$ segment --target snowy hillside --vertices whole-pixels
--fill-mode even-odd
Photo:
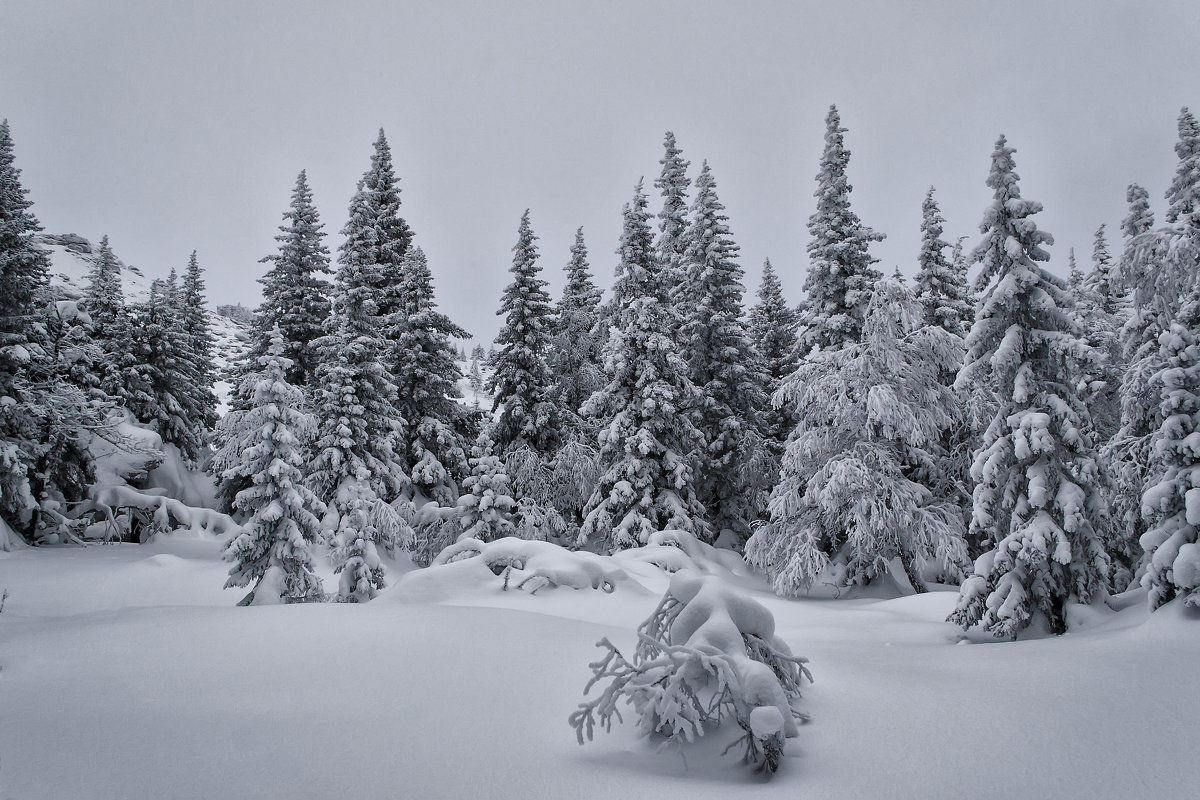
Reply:
[[[89,273],[96,259],[96,249],[90,241],[76,234],[40,234],[36,240],[49,254],[51,262],[51,285],[58,287],[70,300],[81,297],[89,284]],[[226,376],[230,365],[239,362],[244,356],[249,345],[248,330],[244,324],[228,317],[219,315],[210,309],[210,329],[214,339],[214,358],[218,376]],[[138,268],[124,263],[118,258],[123,292],[126,302],[139,302],[148,299],[153,278],[146,275]],[[214,387],[218,400],[218,413],[224,412],[231,389],[230,383],[219,379]]]

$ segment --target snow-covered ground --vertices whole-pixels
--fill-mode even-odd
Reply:
[[[735,736],[723,733],[681,757],[637,738],[630,721],[581,748],[565,720],[579,701],[601,636],[631,651],[636,625],[652,611],[668,577],[637,558],[602,560],[620,576],[613,591],[545,587],[536,593],[501,589],[502,579],[467,561],[406,574],[402,563],[390,565],[392,586],[370,604],[235,608],[244,590],[221,590],[226,571],[215,536],[178,533],[149,544],[27,549],[0,554],[0,587],[10,593],[0,618],[0,798],[490,798],[655,797],[962,798],[1074,798],[1193,797],[1200,779],[1195,743],[1200,704],[1195,678],[1200,651],[1197,615],[1171,605],[1150,616],[1137,596],[1121,612],[1077,612],[1068,636],[1007,643],[969,643],[944,621],[955,596],[947,591],[894,599],[780,600],[756,576],[713,569],[775,612],[779,632],[797,654],[808,656],[816,682],[805,690],[804,706],[813,718],[787,746],[785,763],[769,783],[719,751]]]

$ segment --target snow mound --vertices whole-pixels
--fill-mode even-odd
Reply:
[[[599,590],[609,594],[621,586],[633,586],[640,592],[661,592],[666,578],[684,571],[698,575],[715,575],[724,579],[751,578],[754,573],[737,554],[704,544],[686,531],[668,530],[652,534],[647,545],[607,556],[584,551],[572,551],[551,542],[505,537],[488,542],[466,537],[442,550],[428,568],[409,573],[401,581],[401,594],[408,598],[433,600],[464,595],[489,587],[503,591],[514,589],[533,595],[544,589],[566,588]]]

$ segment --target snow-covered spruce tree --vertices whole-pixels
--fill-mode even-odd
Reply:
[[[1040,203],[1021,198],[1012,153],[1003,135],[995,146],[987,185],[994,190],[994,203],[986,210],[980,228],[985,237],[971,256],[982,267],[976,283],[985,293],[967,344],[969,349],[957,384],[990,380],[1001,404],[975,456],[972,473],[976,481],[970,530],[990,549],[977,559],[949,619],[967,629],[979,624],[998,637],[1015,637],[1040,612],[1054,634],[1066,631],[1066,604],[1091,601],[1102,595],[1109,562],[1098,526],[1104,518],[1091,417],[1079,382],[1096,358],[1070,315],[1070,298],[1062,282],[1036,264],[1050,258],[1041,245],[1052,243],[1052,235],[1038,229],[1031,217],[1043,208]]]
[[[851,186],[847,180],[846,171],[850,153],[845,147],[837,106],[831,106],[826,119],[825,146],[817,176],[817,211],[809,218],[808,227],[812,238],[807,247],[810,264],[804,287],[806,296],[802,309],[801,345],[804,353],[815,347],[825,349],[841,347],[845,342],[858,340],[873,285],[882,275],[870,265],[877,261],[867,252],[871,242],[883,240],[885,236],[864,225],[850,207]]]
[[[105,234],[101,240],[89,274],[89,283],[84,292],[82,306],[91,319],[92,338],[100,348],[104,356],[96,366],[98,387],[106,394],[117,399],[122,405],[129,406],[131,398],[145,395],[147,390],[135,364],[129,315],[124,300],[118,263]]]
[[[205,440],[204,424],[192,417],[189,399],[199,394],[192,374],[184,363],[189,355],[190,348],[179,311],[178,288],[163,280],[154,280],[147,301],[130,306],[132,346],[135,364],[145,391],[128,399],[129,408],[138,421],[152,427],[166,443],[175,446],[186,460],[193,461],[198,457]]]
[[[971,298],[964,265],[947,259],[946,250],[950,245],[941,238],[945,220],[933,195],[934,188],[930,187],[922,203],[921,247],[918,259],[918,272],[916,278],[916,296],[923,308],[925,324],[936,325],[964,339],[974,319],[974,308]]]
[[[487,431],[480,434],[473,447],[470,461],[471,473],[466,479],[463,486],[464,494],[458,498],[458,515],[462,538],[473,538],[486,542],[514,534],[517,503],[512,496],[508,475]]]
[[[226,587],[255,585],[239,605],[321,601],[326,597],[321,580],[313,571],[311,549],[323,539],[319,518],[326,509],[304,483],[305,445],[315,430],[315,418],[305,412],[303,391],[287,382],[287,371],[293,366],[284,354],[288,346],[279,330],[273,332],[267,354],[259,358],[260,372],[247,376],[245,382],[255,384],[248,392],[251,401],[235,435],[241,464],[239,472],[251,475],[251,485],[239,492],[233,504],[246,518],[241,531],[226,548],[225,559],[233,562]]]
[[[675,135],[668,131],[664,138],[664,156],[659,162],[662,168],[660,175],[655,181],[654,186],[659,189],[663,198],[663,205],[658,215],[658,235],[655,246],[655,252],[665,274],[673,307],[681,308],[688,302],[686,272],[684,263],[689,225],[687,211],[688,207],[687,194],[690,183],[686,173],[689,163],[682,156],[682,151],[677,147]]]
[[[1097,356],[1094,373],[1088,376],[1095,388],[1090,406],[1098,441],[1105,444],[1114,436],[1120,424],[1120,385],[1124,366],[1121,357],[1120,333],[1123,323],[1123,298],[1113,280],[1115,268],[1109,255],[1101,226],[1094,241],[1092,270],[1080,279],[1073,279],[1071,285],[1075,307],[1075,316],[1081,330]]]
[[[692,464],[696,452],[704,446],[703,437],[684,413],[698,402],[698,391],[687,376],[687,364],[675,353],[667,276],[655,255],[645,193],[639,180],[632,203],[625,206],[614,295],[613,329],[605,350],[606,385],[584,404],[584,413],[598,421],[602,475],[586,507],[578,543],[612,550],[643,545],[652,532],[677,527],[707,539],[711,532],[696,494]]]
[[[602,365],[603,334],[599,331],[601,292],[594,284],[589,268],[583,230],[579,228],[576,233],[570,259],[565,268],[566,283],[554,315],[555,323],[549,360],[551,369],[557,383],[557,395],[568,437],[594,439],[594,433],[578,413],[584,403],[603,384]]]
[[[1200,124],[1186,106],[1181,111],[1178,120],[1178,140],[1175,146],[1178,162],[1176,174],[1166,194],[1168,205],[1166,216],[1167,222],[1177,224],[1180,228],[1200,232]]]
[[[555,399],[555,381],[547,363],[553,320],[553,308],[543,280],[539,276],[538,253],[528,210],[522,215],[510,273],[514,279],[505,289],[498,315],[504,316],[505,322],[495,341],[499,349],[492,363],[493,371],[487,386],[494,395],[493,411],[499,413],[492,434],[498,452],[502,455],[523,446],[531,447],[544,458],[551,456],[561,442],[561,415]]]
[[[214,337],[212,333],[204,294],[205,286],[197,254],[194,250],[190,255],[178,295],[178,311],[186,353],[185,363],[179,366],[188,375],[190,387],[185,403],[185,409],[202,442],[206,443],[217,418],[216,401],[213,385],[216,375],[216,367],[213,358]]]
[[[287,380],[292,386],[309,387],[315,383],[317,357],[313,343],[322,335],[325,322],[330,312],[330,283],[326,278],[330,270],[330,255],[322,240],[326,236],[307,181],[306,171],[300,171],[294,188],[289,209],[283,213],[284,223],[275,239],[279,244],[278,252],[263,258],[261,262],[271,264],[271,268],[259,281],[263,287],[263,301],[254,315],[254,338],[250,354],[251,362],[268,351],[272,331],[278,329],[283,338],[284,356],[292,362]]]
[[[939,485],[948,469],[942,434],[954,419],[955,395],[941,380],[947,365],[961,360],[961,339],[936,325],[922,325],[923,310],[904,286],[888,279],[877,284],[864,324],[861,341],[810,354],[780,388],[778,398],[795,404],[801,418],[784,455],[781,479],[771,496],[771,522],[757,530],[746,546],[746,558],[769,574],[776,593],[794,597],[807,591],[819,576],[839,587],[862,585],[889,571],[891,559],[899,558],[915,590],[923,592],[927,564],[940,579],[957,580],[966,564],[963,516],[954,496]]]
[[[1150,208],[1148,191],[1135,182],[1128,186],[1126,198],[1129,208],[1129,214],[1122,220],[1122,231],[1127,241],[1154,228],[1154,222],[1153,214]]]
[[[392,318],[381,313],[384,300],[380,286],[392,277],[396,250],[408,237],[388,238],[389,226],[396,229],[394,179],[389,191],[390,157],[382,131],[369,169],[350,203],[350,219],[342,233],[347,237],[339,251],[339,265],[325,335],[314,342],[318,359],[315,408],[319,429],[308,481],[319,499],[329,507],[326,524],[335,530],[335,557],[342,576],[338,600],[354,602],[369,600],[383,584],[385,570],[376,553],[378,543],[393,548],[401,529],[391,508],[381,501],[396,498],[409,482],[394,450],[404,422],[396,407],[396,386],[387,365],[388,342],[384,337],[384,325]]]
[[[115,436],[107,420],[111,405],[105,396],[88,395],[81,387],[75,371],[98,357],[87,340],[88,319],[73,302],[49,303],[45,291],[48,282],[49,260],[33,238],[41,230],[15,165],[11,135],[7,121],[0,121],[0,516],[6,524],[0,539],[0,550],[10,547],[9,529],[30,539],[54,540],[67,533],[64,503],[83,499],[92,480],[93,461],[89,445],[93,436]]]
[[[1141,583],[1148,591],[1151,608],[1155,608],[1177,597],[1185,597],[1187,605],[1200,605],[1200,452],[1196,445],[1200,429],[1200,290],[1194,289],[1175,320],[1160,338],[1162,369],[1155,382],[1161,386],[1162,398],[1160,414],[1162,424],[1155,442],[1156,482],[1148,486],[1142,498],[1142,511],[1149,524],[1140,541],[1145,555]]]
[[[1107,225],[1101,224],[1094,235],[1092,256],[1093,267],[1085,279],[1086,287],[1095,294],[1101,309],[1107,314],[1118,317],[1124,312],[1127,301],[1120,276],[1118,266],[1110,254],[1105,231]]]
[[[676,748],[694,742],[730,719],[745,733],[731,745],[744,744],[743,761],[771,775],[779,768],[786,738],[798,735],[797,722],[808,719],[798,708],[803,680],[812,680],[804,658],[793,656],[786,643],[776,636],[773,615],[757,602],[735,593],[717,578],[698,575],[690,569],[673,574],[669,587],[658,607],[638,628],[639,642],[630,661],[606,638],[597,643],[607,654],[590,665],[593,675],[585,688],[585,694],[604,679],[610,681],[594,700],[585,701],[568,717],[580,744],[593,738],[596,724],[609,731],[621,700],[633,705],[642,736],[661,736]]]
[[[705,162],[697,179],[683,262],[688,305],[680,309],[681,323],[678,337],[692,383],[700,390],[699,404],[690,411],[692,420],[704,438],[705,445],[698,455],[695,480],[699,500],[717,532],[728,530],[739,544],[749,537],[752,523],[764,516],[775,470],[771,451],[764,444],[762,415],[768,405],[765,389],[768,379],[743,323],[743,271],[736,259],[739,248],[732,238],[709,165]]]
[[[458,482],[468,473],[466,434],[471,427],[467,415],[455,398],[460,397],[459,382],[462,377],[451,337],[466,339],[469,334],[436,309],[432,276],[423,249],[413,246],[408,249],[403,263],[398,294],[401,302],[393,349],[394,379],[398,389],[397,408],[403,418],[409,421],[403,454],[403,463],[414,491],[443,505],[452,505],[458,495]]]
[[[392,161],[391,151],[382,128],[375,143],[370,167],[360,181],[352,205],[350,218],[342,233],[346,238],[339,252],[343,258],[348,251],[353,251],[361,263],[372,265],[366,276],[373,290],[383,338],[386,342],[385,364],[390,374],[395,375],[399,353],[398,341],[403,328],[403,306],[402,287],[405,256],[412,244],[413,232],[400,213],[400,192]]]
[[[26,530],[37,503],[29,484],[29,470],[36,458],[38,429],[29,408],[28,370],[32,359],[30,329],[39,297],[48,280],[49,261],[45,252],[36,246],[33,238],[41,229],[20,180],[20,170],[15,167],[12,141],[7,119],[0,122],[0,514],[15,531]],[[0,544],[8,544],[1,537]]]
[[[1147,529],[1140,500],[1143,492],[1161,479],[1161,463],[1155,456],[1155,443],[1163,426],[1160,377],[1165,366],[1160,341],[1196,281],[1196,265],[1200,260],[1200,236],[1188,207],[1200,189],[1188,184],[1200,180],[1196,167],[1197,143],[1194,118],[1184,108],[1179,121],[1179,139],[1175,148],[1180,161],[1167,200],[1175,211],[1172,225],[1154,231],[1147,191],[1134,184],[1128,188],[1129,214],[1122,224],[1126,240],[1120,264],[1121,283],[1131,296],[1131,312],[1121,331],[1121,355],[1125,366],[1121,384],[1121,416],[1119,428],[1104,450],[1114,481],[1114,514],[1121,528],[1111,550],[1124,578],[1141,561],[1140,541]]]
[[[774,394],[785,378],[794,372],[797,366],[797,334],[799,319],[795,310],[787,305],[779,279],[768,258],[764,261],[758,294],[759,302],[750,310],[748,331],[758,356],[762,361],[767,378],[766,390],[769,397]],[[779,456],[783,446],[798,420],[794,407],[787,403],[764,410],[762,431]]]

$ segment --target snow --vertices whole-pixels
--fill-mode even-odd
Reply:
[[[688,560],[766,607],[775,618],[775,634],[809,660],[816,682],[806,686],[801,706],[813,717],[786,746],[784,762],[770,783],[720,753],[733,737],[710,736],[680,756],[638,738],[632,719],[580,748],[565,719],[579,702],[600,637],[632,650],[635,626],[650,613],[673,578],[644,560],[616,556],[609,565],[633,577],[611,592],[581,590],[504,591],[497,576],[470,581],[447,567],[408,573],[369,604],[316,604],[235,608],[243,590],[222,590],[226,572],[219,538],[199,531],[158,536],[149,544],[24,548],[0,555],[0,589],[10,593],[0,618],[0,791],[4,798],[257,797],[565,798],[582,796],[723,798],[750,792],[762,797],[879,798],[1037,797],[1041,798],[1191,797],[1200,775],[1193,747],[1200,702],[1192,677],[1200,656],[1199,613],[1174,602],[1149,615],[1141,589],[1118,598],[1121,611],[1073,608],[1070,634],[995,644],[943,622],[956,594],[938,591],[895,599],[785,600],[770,594],[764,582],[728,560],[707,562],[700,548]],[[754,725],[770,728],[769,712],[759,712]]]

